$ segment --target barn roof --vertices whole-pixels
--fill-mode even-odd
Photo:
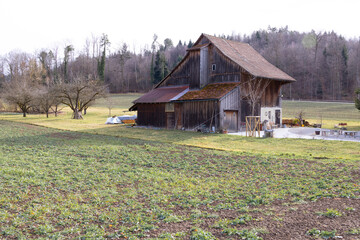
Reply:
[[[250,74],[256,77],[265,78],[288,83],[291,82],[295,82],[296,80],[275,66],[270,63],[255,50],[249,44],[235,41],[228,40],[223,38],[213,36],[206,34],[202,34],[192,47],[187,50],[187,53],[180,63],[161,81],[155,86],[155,88],[159,87],[167,78],[171,76],[174,71],[176,71],[177,68],[187,57],[190,51],[197,51],[206,46],[212,44],[223,54],[232,61],[236,63]],[[200,42],[203,37],[206,37],[209,41],[209,43],[200,44]]]
[[[194,48],[196,48],[197,44],[202,37],[203,36],[207,38],[213,44],[227,57],[231,60],[239,65],[253,76],[283,81],[292,82],[296,81],[296,80],[281,70],[270,63],[259,53],[248,44],[235,41],[228,40],[221,38],[205,34],[202,34],[198,41],[195,44]]]
[[[187,92],[189,87],[188,85],[183,85],[185,86],[180,86],[164,87],[156,88],[132,102],[135,104],[138,103],[163,103],[172,101],[177,99]]]
[[[199,100],[219,99],[223,97],[232,90],[237,87],[240,83],[236,82],[229,82],[225,83],[217,83],[209,84],[202,89],[200,90],[195,90],[189,91],[177,100],[178,101]]]

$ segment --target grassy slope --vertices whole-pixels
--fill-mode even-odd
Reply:
[[[128,239],[163,237],[167,239],[174,239],[175,231],[180,239],[206,239],[200,237],[210,232],[218,238],[227,239],[232,235],[238,238],[240,233],[250,235],[256,232],[266,238],[266,232],[276,230],[287,231],[288,226],[266,227],[269,221],[275,224],[283,218],[290,218],[296,213],[303,214],[299,204],[324,198],[357,198],[359,194],[358,180],[354,175],[359,166],[359,161],[350,164],[324,163],[303,160],[285,156],[277,158],[266,155],[241,154],[233,152],[209,150],[156,142],[61,130],[0,120],[0,237],[24,239],[101,239],[105,238]],[[333,224],[330,228],[321,223],[315,224],[311,223],[296,232],[302,240],[307,230],[315,227],[324,230],[333,231]],[[262,208],[275,202],[284,206],[285,212],[280,215],[271,208]],[[315,210],[306,214],[314,220]],[[238,229],[252,229],[251,233],[239,231]],[[343,222],[347,217],[338,220],[333,222]],[[347,225],[346,231],[350,230],[353,225]],[[348,207],[356,208],[350,201]],[[336,207],[341,211],[347,211],[343,208]],[[276,217],[267,218],[276,213]]]
[[[108,111],[105,100],[101,100],[89,109],[88,113],[83,120],[70,120],[71,114],[68,109],[64,109],[64,113],[58,117],[51,116],[47,120],[44,115],[30,115],[26,118],[22,118],[20,114],[15,115],[13,114],[8,115],[0,114],[0,119],[29,123],[54,128],[66,130],[86,132],[94,134],[100,134],[170,143],[232,151],[277,155],[292,155],[304,158],[328,158],[342,161],[347,160],[351,160],[355,161],[360,159],[360,152],[359,143],[348,142],[313,140],[289,139],[258,139],[235,136],[216,134],[205,134],[190,132],[133,128],[122,125],[105,125],[104,123],[108,115]],[[113,95],[112,97],[116,107],[112,109],[112,115],[135,114],[131,112],[123,112],[131,105],[131,101],[140,96],[140,94],[126,94],[124,95]],[[312,114],[319,112],[319,105],[308,107],[306,111],[304,106],[284,101],[284,116],[291,116],[291,111],[303,110]],[[339,122],[347,122],[350,129],[355,129],[360,130],[360,121],[349,121],[346,119],[331,120],[329,116],[324,116],[323,121],[329,126]],[[351,108],[338,108],[338,112],[343,109],[341,116],[350,117],[346,114],[351,111]]]

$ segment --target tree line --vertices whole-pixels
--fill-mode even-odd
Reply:
[[[278,29],[269,27],[268,30],[257,31],[249,36],[229,36],[230,39],[241,40],[250,44],[266,58],[270,62],[284,71],[296,79],[296,83],[285,85],[283,89],[283,94],[285,98],[290,99],[331,100],[354,100],[354,90],[360,86],[360,38],[354,39],[347,39],[333,32],[317,32],[313,31],[306,33],[302,33],[295,31],[289,31],[287,27]]]
[[[113,93],[130,92],[146,92],[167,75],[182,59],[185,55],[187,50],[193,43],[180,41],[176,44],[168,37],[161,43],[155,34],[150,45],[143,47],[137,52],[124,42],[118,49],[110,48],[111,42],[104,33],[102,36],[93,36],[86,40],[82,49],[75,50],[71,44],[51,49],[43,49],[34,54],[15,51],[10,52],[0,58],[0,82],[2,89],[16,83],[18,86],[21,82],[24,88],[45,88],[77,82],[96,82],[107,86],[109,91]],[[360,39],[347,39],[334,32],[317,32],[313,31],[305,33],[287,30],[288,28],[270,28],[256,31],[249,35],[234,34],[220,36],[231,40],[246,42],[252,46],[270,62],[295,78],[298,82],[285,85],[282,91],[284,99],[353,100],[355,88],[360,87]]]

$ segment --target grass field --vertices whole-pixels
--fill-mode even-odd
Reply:
[[[0,120],[0,179],[1,183],[0,212],[0,236],[7,239],[42,239],[102,239],[106,238],[127,239],[147,238],[180,239],[240,239],[287,239],[291,236],[297,239],[307,238],[306,231],[314,228],[324,231],[334,231],[343,236],[356,229],[356,224],[360,224],[359,213],[359,162],[333,163],[324,163],[289,157],[278,157],[211,150],[156,142],[62,130]],[[329,214],[327,208],[332,208],[341,215],[334,220],[318,213]],[[304,224],[299,228],[289,228],[300,214],[303,218]],[[326,228],[321,221],[331,221]],[[339,223],[346,224],[338,228]]]
[[[215,134],[134,128],[122,125],[110,126],[104,124],[108,115],[107,102],[103,99],[90,108],[84,120],[70,120],[71,113],[65,108],[59,117],[52,116],[48,119],[43,115],[30,115],[24,119],[20,114],[0,114],[0,238],[7,239],[169,239],[326,239],[340,235],[345,239],[360,239],[360,220],[359,216],[360,202],[360,150],[359,143],[349,142],[291,139],[263,139]],[[114,106],[111,115],[133,114],[124,111],[139,94],[112,95]],[[323,121],[330,125],[333,121],[348,122],[350,128],[357,129],[360,125],[356,118],[349,122],[340,117],[336,119],[323,115]],[[314,105],[307,108],[284,102],[284,115],[293,117],[287,108],[304,110],[309,117]],[[349,119],[346,108],[339,108],[342,117]]]
[[[109,114],[106,101],[102,99],[89,109],[87,114],[83,120],[75,120],[71,119],[71,113],[68,108],[63,109],[64,113],[57,117],[52,116],[48,119],[43,115],[29,115],[25,119],[19,114],[0,114],[0,119],[27,123],[59,129],[115,136],[176,144],[221,150],[244,152],[259,154],[288,155],[304,158],[314,159],[313,158],[335,161],[357,161],[360,157],[360,151],[358,143],[316,140],[312,141],[299,139],[256,139],[219,134],[201,134],[194,132],[132,128],[122,125],[105,125],[104,123]],[[115,107],[111,111],[111,115],[135,114],[135,112],[124,112],[131,106],[131,102],[142,94],[125,94],[123,95],[112,95],[112,100]],[[341,117],[337,120],[327,120],[327,116],[324,116],[323,122],[325,126],[333,127],[334,123],[343,122],[347,122],[349,129],[360,131],[360,121],[353,120],[349,121]],[[295,109],[295,107],[287,107],[288,103],[284,100],[284,115],[287,116],[288,109]],[[307,113],[311,108],[297,107]],[[344,117],[349,110],[346,108],[340,115]],[[312,109],[319,107],[315,104]]]
[[[348,125],[349,130],[356,130],[360,131],[360,113],[355,107],[354,103],[325,102],[298,101],[283,101],[283,118],[294,118],[298,116],[301,111],[305,114],[304,118],[308,121],[312,123],[323,123],[325,128],[333,128],[337,124],[341,122],[349,124]]]

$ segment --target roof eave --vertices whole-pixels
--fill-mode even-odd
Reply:
[[[263,76],[259,76],[261,75],[257,76],[252,74],[249,74],[254,78],[260,78],[272,80],[277,81],[289,83],[294,82],[295,82],[297,81],[293,78],[289,76],[290,78],[287,79],[283,78],[275,78]]]
[[[216,101],[220,99],[218,98],[210,98],[206,99],[192,99],[178,100],[172,101],[175,102],[186,102],[201,101]]]

